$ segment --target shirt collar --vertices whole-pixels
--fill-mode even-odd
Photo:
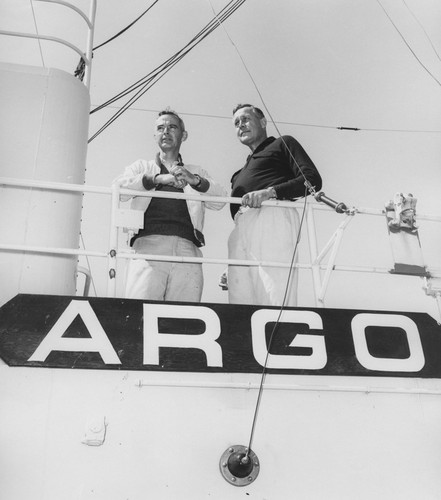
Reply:
[[[259,144],[255,150],[251,153],[250,157],[257,153],[261,151],[275,140],[275,137],[271,136],[267,138],[263,141],[263,142]]]
[[[156,155],[155,159],[156,165],[160,167],[163,166],[162,162],[160,158],[160,154],[159,151]],[[184,165],[181,154],[178,154],[177,163],[179,166],[183,166]]]

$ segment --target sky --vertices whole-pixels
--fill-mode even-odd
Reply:
[[[417,198],[417,213],[441,215],[441,143],[441,3],[436,0],[247,0],[230,18],[193,49],[127,111],[89,144],[86,169],[86,184],[108,187],[125,166],[140,158],[152,159],[156,152],[152,128],[158,111],[169,106],[182,115],[190,136],[181,149],[184,162],[201,165],[229,189],[231,175],[242,166],[249,151],[236,140],[230,111],[239,102],[252,102],[266,111],[282,134],[292,135],[303,145],[322,175],[324,193],[335,200],[345,202],[349,207],[381,210],[396,192],[411,193]],[[150,72],[184,46],[229,2],[225,0],[159,0],[143,18],[118,38],[94,52],[90,91],[92,110]],[[435,300],[424,293],[421,278],[377,274],[337,272],[332,275],[325,301],[326,307],[426,311],[439,316]],[[55,4],[26,0],[2,0],[0,7],[0,29],[61,36],[85,48],[86,26],[71,12]],[[346,231],[336,264],[385,268],[394,266],[384,217],[354,216]],[[59,68],[72,73],[78,63],[78,55],[53,43],[2,37],[0,61]],[[97,46],[131,24],[154,0],[98,0],[93,46]],[[86,194],[82,216],[82,244],[88,250],[103,250],[109,230],[109,200],[98,195]],[[206,211],[204,257],[227,258],[227,238],[233,227],[228,207],[219,212]],[[420,237],[425,263],[429,269],[441,269],[441,225],[420,220]],[[227,302],[227,294],[216,285],[225,265],[205,265],[204,302]],[[320,210],[316,228],[319,248],[323,247],[345,216]],[[80,259],[80,265],[90,266],[94,283],[90,295],[106,295],[107,273],[105,259]],[[301,270],[298,306],[313,307],[314,303],[310,270]],[[91,137],[126,101],[122,99],[90,116]],[[306,230],[302,232],[299,262],[308,262]],[[123,266],[119,266],[117,294],[122,294]],[[90,2],[81,0],[74,4],[87,12]],[[269,124],[269,134],[278,135],[275,125]]]

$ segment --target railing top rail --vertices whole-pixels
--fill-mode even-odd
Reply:
[[[83,58],[86,64],[89,65],[91,60],[77,47],[71,43],[60,38],[51,36],[36,34],[27,33],[21,32],[12,32],[8,31],[0,30],[0,35],[10,36],[24,38],[52,41],[59,43],[66,46],[76,52],[79,56]]]
[[[120,195],[134,195],[134,191],[120,188],[118,184],[114,183],[111,187],[77,184],[55,182],[4,177],[0,177],[0,185],[9,186],[65,191],[112,195],[116,187]],[[157,191],[137,191],[135,196],[144,197],[175,198],[178,199],[190,199],[198,201],[216,201],[234,204],[241,204],[241,198],[233,197],[220,197],[197,194],[183,194],[164,193]],[[272,206],[284,208],[294,207],[298,208],[304,205],[304,199],[294,201],[270,200],[263,202],[267,206]],[[364,207],[357,207],[353,209],[353,214],[364,215],[384,216],[384,209]],[[315,200],[314,198],[308,197],[307,202],[314,210],[320,210],[333,211],[331,208]],[[441,222],[441,215],[418,213],[417,216],[419,220],[427,220],[435,222]]]
[[[90,29],[93,29],[93,23],[92,21],[81,9],[74,5],[69,2],[62,0],[33,0],[35,1],[59,4],[73,10],[82,17],[87,24]],[[91,0],[91,3],[96,5],[96,0]]]

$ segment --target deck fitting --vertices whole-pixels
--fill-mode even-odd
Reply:
[[[226,481],[235,486],[243,486],[251,484],[257,477],[259,472],[259,462],[255,453],[244,446],[240,445],[236,445],[228,448],[222,455],[220,459],[220,470],[222,475]]]

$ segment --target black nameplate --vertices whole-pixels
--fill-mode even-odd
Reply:
[[[236,372],[261,373],[265,362],[269,340],[272,336],[267,368],[269,373],[326,375],[441,378],[441,328],[429,314],[394,312],[312,308],[286,308],[279,319],[279,308],[204,303],[199,304],[96,298],[19,294],[0,309],[0,357],[11,366],[194,372]]]

